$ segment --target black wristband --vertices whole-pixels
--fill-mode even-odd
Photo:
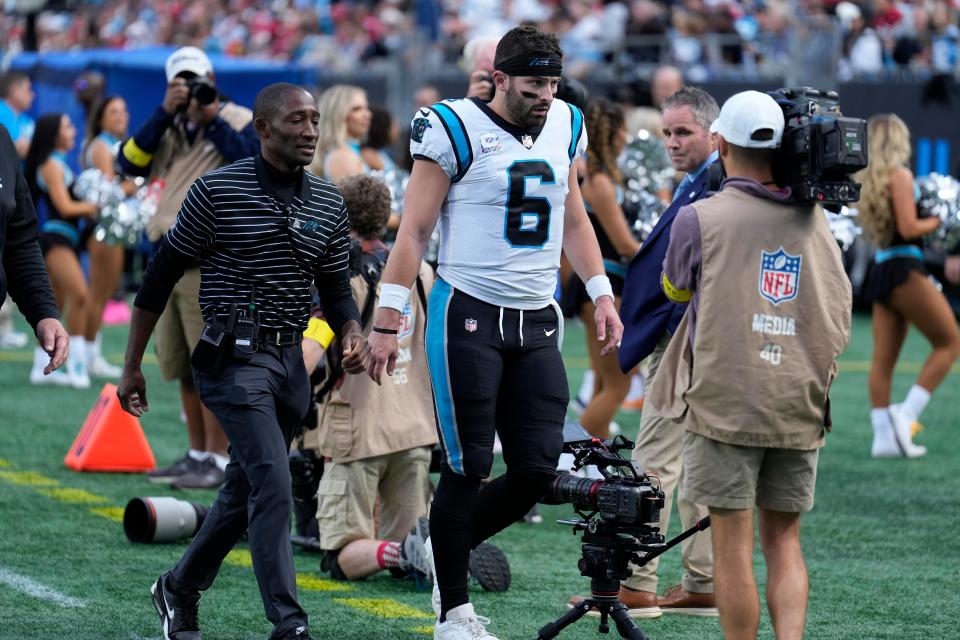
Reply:
[[[398,329],[391,329],[380,327],[375,327],[371,330],[374,332],[391,335],[398,335]]]

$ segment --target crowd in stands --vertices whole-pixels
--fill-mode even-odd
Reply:
[[[209,52],[264,59],[304,62],[340,73],[375,65],[377,61],[403,59],[409,63],[442,65],[457,61],[466,40],[485,35],[497,37],[514,25],[531,22],[559,35],[574,76],[629,69],[639,65],[674,64],[695,80],[763,71],[780,72],[803,52],[835,61],[840,79],[855,77],[880,78],[902,71],[921,75],[954,73],[958,65],[958,8],[949,0],[843,0],[583,0],[382,0],[378,2],[330,2],[326,0],[278,0],[269,4],[248,0],[102,0],[79,3],[68,12],[44,12],[38,17],[36,45],[39,51],[95,48],[134,48],[157,44],[198,46]],[[24,49],[27,44],[25,17],[8,14],[0,18],[0,50],[10,54]],[[811,31],[822,35],[829,48],[803,46]],[[423,47],[424,38],[433,41],[432,47]]]

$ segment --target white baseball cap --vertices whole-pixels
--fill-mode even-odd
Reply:
[[[187,46],[179,49],[169,56],[165,64],[165,70],[167,81],[170,82],[179,74],[183,72],[191,72],[199,76],[205,76],[213,71],[212,63],[209,58],[201,49],[191,46]]]
[[[785,124],[782,109],[770,95],[751,90],[739,93],[731,97],[723,104],[718,118],[711,124],[710,132],[719,134],[729,143],[739,147],[759,149],[770,149],[779,147]],[[772,135],[757,136],[758,133],[767,130],[772,131]]]

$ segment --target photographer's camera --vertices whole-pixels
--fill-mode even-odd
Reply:
[[[190,93],[190,100],[195,99],[200,106],[207,106],[215,102],[218,98],[219,94],[215,85],[208,79],[204,77],[198,76],[185,81]]]

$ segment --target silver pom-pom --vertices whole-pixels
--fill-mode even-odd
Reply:
[[[858,213],[856,209],[851,207],[843,206],[839,212],[834,212],[824,209],[830,230],[832,234],[838,243],[842,251],[846,252],[863,232],[858,223]]]
[[[398,214],[402,212],[404,195],[408,181],[410,176],[408,172],[401,169],[395,165],[391,165],[381,170],[370,171],[370,175],[383,181],[389,189],[391,194],[391,211]]]
[[[666,205],[660,200],[658,193],[668,187],[675,173],[663,142],[649,131],[644,129],[639,131],[627,145],[619,160],[619,165],[624,177],[625,188],[623,207],[637,240],[644,241],[656,224]]]
[[[74,193],[80,199],[96,204],[100,209],[93,235],[99,241],[112,245],[135,246],[139,243],[141,234],[152,214],[147,207],[140,207],[140,200],[136,197],[127,197],[118,180],[107,179],[99,169],[87,169],[78,176],[73,187]],[[140,193],[145,190],[141,186]]]
[[[919,217],[938,217],[941,222],[935,231],[924,238],[925,243],[928,248],[947,254],[955,254],[960,252],[960,181],[950,176],[933,173],[917,180],[920,195],[917,205]]]

